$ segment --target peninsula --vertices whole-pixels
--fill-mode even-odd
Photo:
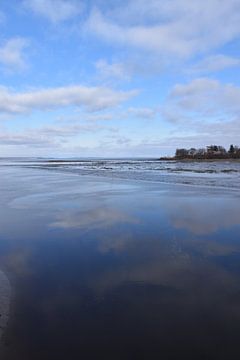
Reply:
[[[198,148],[200,149],[192,148],[188,149],[182,148],[177,148],[175,154],[175,156],[171,157],[161,157],[160,160],[215,160],[236,159],[240,159],[240,147],[232,145],[230,145],[229,150],[226,150],[223,146],[215,145],[211,145],[204,148]]]

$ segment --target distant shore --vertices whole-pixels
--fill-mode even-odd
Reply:
[[[171,157],[161,157],[160,160],[172,161],[219,161],[240,160],[240,147],[235,145],[235,146],[231,144],[228,151],[224,147],[220,145],[210,145],[204,148],[199,148],[197,149],[193,147],[189,149],[183,148],[176,148],[175,156]]]
[[[240,162],[240,159],[238,158],[187,158],[169,157],[160,157],[159,160],[164,161],[172,161],[189,162],[221,162],[225,161],[234,162]]]

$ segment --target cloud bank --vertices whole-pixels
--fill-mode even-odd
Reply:
[[[116,106],[122,102],[127,100],[136,95],[137,91],[130,91],[126,92],[113,90],[108,88],[100,87],[72,86],[65,86],[67,87],[62,87],[31,91],[29,92],[14,92],[4,87],[0,87],[0,113],[10,113],[14,114],[27,113],[36,110],[44,111],[60,107],[72,106],[83,107],[88,111],[97,111],[102,110]]]
[[[94,34],[107,41],[124,46],[130,46],[149,51],[153,51],[164,55],[171,54],[175,56],[186,57],[212,49],[220,46],[239,37],[240,33],[240,4],[238,0],[221,1],[217,0],[213,0],[206,2],[195,0],[174,0],[170,1],[166,0],[151,0],[147,1],[139,0],[130,0],[119,6],[115,6],[112,11],[105,12],[96,8],[92,11],[86,24],[86,28]]]
[[[229,120],[233,117],[239,116],[240,106],[240,87],[231,84],[224,84],[217,80],[206,78],[198,78],[186,84],[176,84],[170,93],[168,107],[180,114],[187,114],[195,118],[198,116],[204,116],[204,117],[212,120],[222,118],[225,120]]]

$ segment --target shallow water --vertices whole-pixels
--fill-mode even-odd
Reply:
[[[51,159],[22,158],[18,159],[0,159],[0,164],[9,166],[16,165],[24,167],[37,168],[62,172],[68,172],[83,175],[91,175],[103,177],[136,180],[141,181],[196,185],[227,188],[233,188],[240,189],[240,161],[236,160],[206,161],[161,161],[157,159],[67,159],[63,160]]]
[[[0,269],[8,276],[13,292],[9,324],[2,339],[1,360],[30,359],[182,359],[233,359],[239,357],[240,309],[240,196],[239,190],[209,187],[174,185],[157,182],[118,179],[114,177],[82,176],[69,172],[17,166],[1,166],[0,172]]]

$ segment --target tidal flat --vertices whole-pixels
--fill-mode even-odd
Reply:
[[[236,188],[229,188],[143,181],[137,179],[101,176],[51,169],[0,165],[0,270],[11,285],[10,308],[9,318],[3,329],[0,351],[1,360],[107,359],[171,359],[239,359],[240,321],[240,191]]]

